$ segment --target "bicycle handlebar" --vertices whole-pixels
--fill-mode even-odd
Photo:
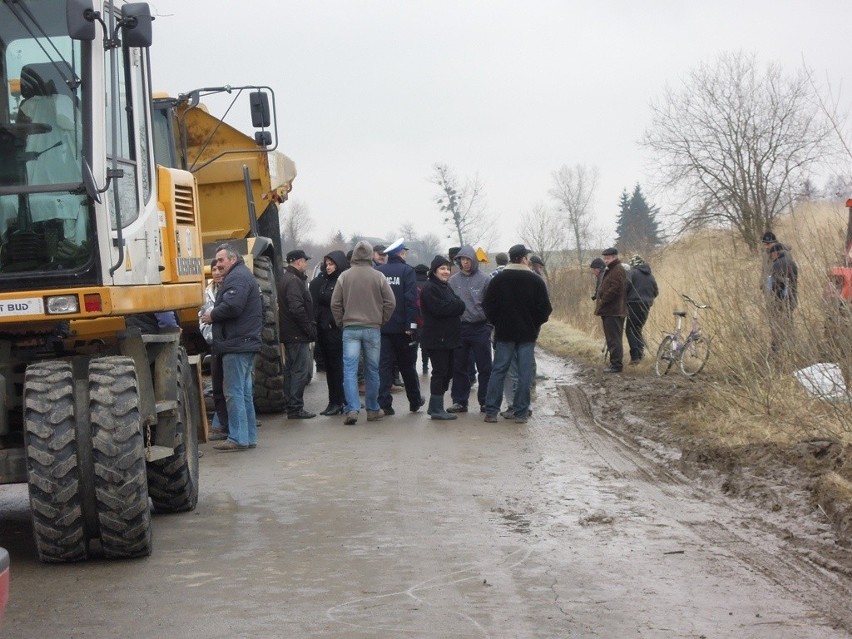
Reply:
[[[690,297],[686,294],[681,294],[682,298],[687,302],[699,309],[709,309],[712,308],[708,305],[699,303],[695,301]]]

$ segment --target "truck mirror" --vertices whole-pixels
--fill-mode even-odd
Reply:
[[[89,0],[67,0],[66,9],[66,22],[69,34],[72,39],[76,40],[93,41],[96,35],[95,12]]]
[[[150,6],[146,3],[130,3],[122,6],[121,15],[122,38],[124,43],[127,47],[137,47],[146,48],[151,46],[152,42],[152,28],[151,24],[153,20],[150,11]]]
[[[250,102],[252,125],[255,128],[262,128],[269,127],[271,122],[270,116],[269,99],[267,94],[262,91],[256,91],[249,94]]]
[[[268,146],[272,144],[272,136],[270,131],[259,131],[254,134],[255,143],[259,146]]]

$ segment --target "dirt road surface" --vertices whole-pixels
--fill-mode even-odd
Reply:
[[[786,552],[784,539],[747,507],[686,479],[619,435],[617,425],[598,422],[570,365],[540,353],[539,368],[548,378],[539,382],[531,422],[484,424],[477,412],[453,422],[433,422],[423,414],[409,415],[404,394],[395,394],[396,417],[345,427],[337,417],[298,421],[263,415],[258,449],[224,455],[202,445],[200,505],[194,513],[154,517],[155,549],[150,559],[118,562],[97,561],[61,566],[39,564],[32,541],[25,486],[0,487],[0,541],[12,556],[12,588],[2,638],[319,637],[492,638],[829,638],[850,636],[849,575]],[[319,374],[306,395],[309,409],[325,406],[325,380]]]

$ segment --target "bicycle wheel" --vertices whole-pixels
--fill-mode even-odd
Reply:
[[[668,373],[671,367],[677,358],[677,354],[674,348],[674,341],[672,335],[666,335],[663,339],[657,351],[655,362],[655,371],[658,376],[662,376]]]
[[[683,374],[690,377],[699,373],[704,367],[710,355],[710,339],[701,334],[689,336],[680,355],[680,367]]]

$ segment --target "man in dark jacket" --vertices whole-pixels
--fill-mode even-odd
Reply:
[[[798,283],[798,267],[782,243],[776,243],[769,248],[769,256],[771,260],[771,274],[769,278],[769,288],[771,292],[771,299],[769,305],[769,320],[771,336],[771,352],[776,353],[782,352],[785,342],[790,339],[793,328],[793,311],[797,307]]]
[[[422,306],[422,291],[428,280],[428,275],[430,270],[428,266],[424,264],[419,264],[414,267],[418,292],[418,307],[420,310],[420,329],[422,330],[423,323]],[[428,365],[429,361],[429,355],[421,340],[420,345],[421,354],[422,372],[424,375],[429,373]]]
[[[531,379],[534,359],[534,349],[541,325],[548,321],[552,308],[544,281],[530,269],[528,256],[531,251],[521,244],[511,246],[509,253],[510,262],[500,274],[492,279],[486,291],[482,306],[489,322],[493,325],[496,343],[493,365],[488,384],[485,405],[485,422],[496,422],[503,395],[505,377],[514,359],[518,371],[518,378],[512,403],[514,422],[525,423],[529,415]]]
[[[381,351],[379,369],[379,404],[385,415],[395,414],[392,404],[391,390],[393,383],[395,366],[398,369],[403,381],[411,412],[417,412],[425,402],[420,392],[419,377],[416,370],[418,348],[417,333],[419,321],[418,292],[415,270],[404,260],[406,249],[403,238],[400,238],[385,249],[386,263],[377,265],[376,269],[384,275],[393,292],[395,300],[395,309],[390,319],[381,329]]]
[[[608,248],[602,251],[602,258],[606,266],[602,275],[597,294],[595,315],[601,316],[606,343],[610,354],[610,366],[603,371],[607,373],[620,373],[623,368],[623,342],[624,324],[627,311],[626,297],[627,293],[627,273],[619,259],[617,248]]]
[[[217,250],[215,259],[217,264],[224,273],[224,278],[217,292],[213,308],[206,311],[202,317],[204,323],[213,325],[212,352],[221,357],[223,376],[223,388],[227,405],[229,434],[228,439],[215,445],[215,449],[223,451],[239,451],[257,447],[257,423],[254,405],[252,376],[256,354],[261,351],[261,336],[263,313],[259,287],[252,272],[248,269],[240,255],[228,244],[223,244]]]
[[[643,357],[645,345],[642,333],[643,328],[647,320],[650,308],[659,293],[658,286],[650,268],[640,255],[633,255],[629,262],[631,267],[627,274],[628,283],[627,298],[627,317],[626,332],[630,354],[630,365],[637,365]]]
[[[304,410],[304,389],[310,380],[312,363],[312,355],[310,351],[310,343],[316,340],[317,331],[311,297],[307,287],[307,279],[305,272],[309,258],[303,250],[293,250],[286,254],[287,266],[278,284],[280,341],[284,344],[285,354],[285,362],[283,372],[285,401],[288,419],[306,419],[315,417],[315,413]]]

